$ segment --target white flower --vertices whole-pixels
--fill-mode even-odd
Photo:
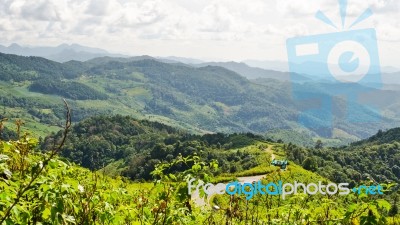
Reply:
[[[84,191],[84,187],[82,185],[78,185],[78,189],[82,194]]]

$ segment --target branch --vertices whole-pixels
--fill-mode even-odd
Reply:
[[[64,145],[71,126],[71,111],[69,106],[65,99],[63,99],[64,104],[67,111],[66,114],[66,120],[62,139],[60,143],[57,148],[53,149],[48,157],[43,161],[43,165],[32,177],[30,181],[25,187],[21,187],[17,193],[17,195],[13,203],[6,211],[5,215],[1,218],[0,223],[1,224],[10,216],[11,212],[11,211],[20,200],[24,193],[32,187],[33,183],[39,176],[47,165],[54,157],[57,153],[59,153]]]

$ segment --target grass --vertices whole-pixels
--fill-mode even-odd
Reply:
[[[289,166],[288,166],[286,171],[277,170],[272,173],[268,174],[270,175],[266,177],[266,181],[281,180],[284,182],[292,182],[296,181],[304,183],[317,183],[320,181],[325,182],[329,182],[329,180],[317,174],[310,171],[308,171],[304,169],[300,166],[291,162],[290,162]]]
[[[123,160],[119,160],[114,162],[113,162],[107,165],[103,168],[97,171],[100,171],[98,172],[108,175],[106,176],[115,177],[120,176],[121,172],[126,168],[122,167],[124,163],[124,161]]]
[[[230,106],[228,106],[223,103],[219,102],[215,102],[215,105],[222,109],[224,115],[228,116],[231,115],[232,112],[230,108],[228,107]]]
[[[263,175],[268,174],[276,170],[280,167],[270,166],[258,166],[253,168],[252,168],[248,170],[241,172],[235,174],[236,177],[243,177],[252,176]]]
[[[140,98],[149,99],[151,98],[151,94],[149,90],[148,90],[143,87],[135,87],[133,88],[129,88],[123,89],[123,92],[129,96],[136,97]]]
[[[143,82],[146,82],[148,80],[143,73],[135,72],[134,71],[131,75],[132,78],[139,80]]]
[[[129,184],[128,189],[132,191],[141,191],[145,190],[149,191],[150,190],[154,187],[154,183],[144,182],[133,182]]]
[[[51,133],[54,132],[58,132],[61,128],[61,127],[54,125],[50,125],[41,123],[37,118],[31,116],[25,109],[19,108],[9,108],[7,107],[4,109],[6,113],[2,115],[8,119],[5,123],[5,126],[12,130],[16,130],[15,120],[21,119],[24,123],[24,125],[21,129],[21,133],[28,132],[34,137],[38,138],[41,137],[45,137]]]
[[[259,165],[255,167],[251,168],[247,170],[231,174],[232,173],[224,173],[213,179],[218,182],[225,181],[230,181],[234,180],[238,177],[244,177],[262,175],[268,174],[280,169],[277,167],[271,165],[271,153],[281,156],[283,159],[285,156],[282,150],[281,153],[281,145],[277,146],[276,144],[272,145],[271,143],[267,142],[260,141],[252,145],[237,149],[227,150],[230,151],[242,151],[250,153],[255,155]],[[269,147],[273,151],[271,152],[267,151]],[[278,151],[279,149],[279,155]]]
[[[229,182],[235,180],[239,177],[243,177],[263,175],[269,175],[266,177],[274,177],[278,176],[283,179],[290,180],[304,181],[313,182],[321,180],[322,181],[326,181],[328,180],[312,172],[308,171],[290,161],[286,171],[284,171],[277,167],[270,164],[271,160],[271,152],[275,155],[277,159],[285,159],[286,155],[282,149],[282,144],[271,144],[267,142],[258,142],[256,144],[239,149],[239,150],[243,151],[247,151],[253,154],[259,154],[257,158],[260,164],[257,166],[247,170],[231,174],[229,173],[224,173],[219,175],[212,179],[212,183],[220,183]],[[265,145],[270,145],[272,152],[262,151],[260,155],[260,147],[265,148]],[[236,152],[237,150],[231,150]]]

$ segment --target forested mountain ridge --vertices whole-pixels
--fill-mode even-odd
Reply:
[[[324,147],[323,144],[318,144],[313,148],[305,148],[290,144],[275,144],[266,140],[262,137],[250,133],[238,134],[216,134],[194,135],[182,130],[176,129],[157,122],[139,121],[127,116],[99,116],[90,118],[76,124],[73,128],[62,151],[62,156],[84,167],[94,170],[105,168],[113,175],[123,175],[135,180],[140,179],[151,180],[150,173],[159,162],[170,162],[180,155],[185,156],[198,155],[207,162],[217,159],[221,173],[236,173],[256,167],[262,164],[269,164],[269,159],[265,162],[257,158],[270,144],[281,146],[289,160],[336,183],[350,183],[351,188],[357,184],[371,181],[381,183],[400,183],[400,140],[395,138],[390,140],[385,136],[392,136],[394,132],[398,132],[400,128],[396,128],[385,132],[379,131],[377,135],[381,138],[372,144],[364,145],[353,144],[337,148]],[[62,136],[62,132],[44,138],[41,148],[48,151]],[[241,148],[252,145],[256,148],[252,150],[241,150]],[[366,140],[376,139],[376,135]],[[280,151],[278,147],[275,151]]]
[[[82,67],[76,67],[70,66],[69,67],[70,63],[66,63],[64,64],[52,61],[44,58],[32,56],[22,56],[6,54],[0,53],[0,64],[2,69],[1,72],[0,79],[6,81],[13,79],[14,81],[33,80],[43,78],[73,78],[78,76],[82,72]],[[29,76],[26,74],[30,72],[35,73],[34,76]]]
[[[130,61],[72,62],[60,64],[34,57],[23,57],[5,55],[1,62],[5,69],[0,82],[1,119],[9,117],[8,126],[21,117],[30,128],[19,132],[30,131],[45,137],[36,148],[37,141],[22,134],[19,141],[0,140],[0,167],[2,174],[13,178],[0,183],[4,191],[0,206],[0,220],[9,206],[13,204],[14,198],[4,197],[18,192],[40,167],[43,159],[61,139],[62,132],[57,132],[65,115],[61,97],[67,98],[75,122],[60,152],[60,157],[44,164],[45,170],[32,185],[8,217],[24,225],[31,221],[56,221],[60,224],[89,221],[98,224],[110,223],[119,224],[143,220],[156,224],[160,217],[188,224],[199,224],[214,216],[216,221],[235,221],[244,223],[253,219],[244,217],[245,213],[251,215],[251,209],[258,212],[256,221],[276,221],[284,223],[315,223],[334,220],[357,224],[361,221],[382,221],[375,224],[397,224],[396,188],[382,196],[365,196],[352,193],[348,196],[294,195],[285,200],[278,196],[255,195],[253,201],[244,201],[245,196],[217,196],[212,202],[223,210],[211,211],[201,210],[194,205],[187,194],[187,184],[183,177],[188,171],[199,179],[214,182],[230,182],[241,176],[267,175],[265,182],[283,180],[287,182],[348,182],[353,187],[360,185],[398,183],[400,179],[398,129],[381,132],[367,140],[348,146],[337,148],[324,147],[328,140],[324,139],[313,148],[306,148],[291,144],[276,143],[261,136],[245,132],[252,131],[263,134],[271,129],[289,131],[284,137],[295,141],[309,134],[311,144],[319,132],[302,128],[297,122],[300,105],[291,98],[288,83],[271,80],[254,83],[234,72],[221,67],[211,66],[197,68],[175,63],[165,63],[152,59],[143,59]],[[361,127],[349,124],[339,115],[344,114],[344,110],[338,112],[336,133],[348,138],[350,133],[359,138],[377,130],[375,125]],[[290,164],[286,171],[271,165],[271,154],[280,159],[290,159]],[[5,128],[1,134],[4,139],[17,139],[17,133]],[[304,87],[320,93],[325,86],[304,83]],[[389,117],[378,127],[395,126],[396,121]],[[161,182],[132,184],[130,180],[150,181],[158,178]],[[19,75],[21,79],[15,80],[7,78],[8,74]],[[34,67],[35,62],[46,64],[42,69]],[[229,212],[229,207],[233,203],[236,215]],[[343,101],[336,101],[337,108],[342,109]],[[89,168],[91,171],[78,167],[70,162]],[[226,133],[207,133],[207,131],[225,131]],[[145,212],[140,215],[134,213],[137,209]],[[369,113],[361,110],[360,116]],[[194,158],[201,161],[197,166]],[[15,150],[23,147],[23,152]],[[296,136],[292,132],[300,132]]]
[[[107,58],[94,59],[87,62],[77,62],[57,63],[42,58],[0,54],[0,65],[3,69],[0,74],[0,103],[3,107],[3,116],[24,118],[40,129],[39,122],[57,126],[62,118],[59,97],[68,98],[74,110],[73,118],[76,122],[91,115],[104,114],[116,114],[131,115],[138,118],[160,121],[178,127],[202,133],[207,132],[253,132],[263,134],[270,131],[289,130],[299,133],[307,132],[310,139],[322,137],[333,139],[336,145],[372,135],[376,130],[376,124],[361,126],[347,123],[344,117],[343,101],[336,101],[335,120],[335,129],[328,131],[312,130],[301,126],[298,122],[298,116],[303,106],[291,98],[289,83],[272,80],[254,83],[234,72],[221,67],[209,66],[196,68],[180,63],[164,63],[150,57],[136,58],[132,60]],[[395,116],[385,117],[378,126],[383,129],[394,127],[398,122]],[[320,93],[327,88],[318,88],[305,84],[304,91],[314,91]],[[360,117],[372,113],[365,108],[360,108],[357,113]],[[309,114],[310,119],[317,124],[325,122]],[[10,113],[17,110],[18,114]]]
[[[14,43],[7,47],[0,45],[0,51],[9,54],[13,54],[25,56],[32,56],[43,57],[47,59],[59,62],[65,62],[69,61],[74,60],[84,61],[99,57],[106,56],[124,56],[117,54],[112,54],[102,49],[88,47],[77,44],[63,44],[56,46],[52,47],[46,46],[35,46],[31,47],[21,46],[15,43]]]
[[[325,148],[320,145],[313,148],[303,148],[290,144],[285,145],[285,150],[289,158],[295,162],[303,165],[304,168],[315,172],[335,182],[345,181],[353,184],[372,180],[375,183],[389,182],[396,183],[400,183],[400,128],[396,128],[385,131],[379,131],[374,135],[367,139],[338,148]]]
[[[191,134],[157,122],[139,121],[127,116],[116,115],[118,116],[98,116],[87,119],[74,125],[62,150],[61,156],[92,170],[98,170],[105,167],[112,168],[114,175],[123,175],[135,180],[144,179],[148,180],[152,179],[150,172],[154,170],[156,164],[163,162],[170,162],[180,155],[184,157],[195,155],[199,156],[207,161],[218,160],[221,172],[233,173],[249,169],[258,165],[257,155],[239,151],[238,149],[258,142],[262,138],[252,134],[208,134],[201,136]],[[45,138],[40,149],[49,150],[53,147],[53,143],[58,143],[62,136],[62,131],[55,135],[51,135]]]
[[[362,146],[378,144],[390,144],[394,142],[400,142],[400,128],[394,128],[386,131],[379,130],[376,134],[367,139],[357,142],[353,143],[352,146]]]
[[[199,67],[210,66],[217,66],[221,67],[237,72],[237,73],[242,75],[249,79],[256,79],[260,78],[267,79],[273,79],[283,81],[288,81],[290,80],[290,76],[289,72],[281,72],[263,69],[249,66],[244,63],[230,62],[207,62],[209,63],[194,64],[193,66]]]

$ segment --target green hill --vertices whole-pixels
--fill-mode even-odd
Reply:
[[[286,152],[291,160],[304,166],[306,160],[313,165],[312,170],[327,178],[337,182],[345,180],[354,184],[361,181],[385,182],[400,183],[400,149],[399,128],[395,128],[384,132],[380,131],[375,135],[362,141],[353,143],[351,145],[338,148],[310,148],[308,149],[295,146],[290,144],[285,146]]]
[[[330,180],[314,172],[313,163],[303,163],[306,170],[291,160],[287,170],[283,171],[269,164],[270,154],[280,158],[290,156],[283,152],[287,145],[268,142],[253,134],[207,134],[202,136],[192,135],[157,122],[140,121],[124,116],[97,116],[83,121],[73,126],[64,147],[59,150],[63,157],[53,156],[52,151],[60,139],[60,134],[47,137],[40,147],[36,139],[24,135],[17,141],[0,140],[0,222],[11,224],[28,224],[33,223],[56,224],[200,224],[207,221],[213,224],[227,223],[240,224],[256,223],[287,224],[315,223],[326,224],[334,223],[349,224],[398,224],[399,220],[396,209],[395,193],[385,192],[385,196],[368,196],[364,194],[335,195],[308,195],[301,193],[287,195],[283,200],[281,196],[255,194],[251,200],[246,200],[245,192],[231,196],[226,194],[213,196],[208,206],[199,206],[188,193],[188,185],[185,179],[193,177],[208,182],[221,180],[232,181],[238,176],[252,173],[263,168],[266,178],[261,180],[265,185],[269,182],[308,183],[313,182],[327,184]],[[154,183],[133,183],[117,174],[126,175],[133,179],[147,178],[156,179]],[[93,172],[68,162],[67,158],[93,169],[102,168],[106,163],[110,163],[106,168]],[[107,176],[110,171],[114,171],[113,178]],[[226,177],[224,172],[230,173],[230,177]]]
[[[62,108],[60,97],[67,98],[73,109],[73,121],[79,121],[90,116],[102,114],[118,114],[134,116],[136,118],[162,122],[175,127],[190,130],[195,133],[220,132],[228,133],[239,132],[251,132],[262,134],[272,131],[291,130],[300,133],[308,133],[311,140],[321,137],[331,139],[334,145],[369,136],[375,132],[377,124],[361,126],[348,123],[345,117],[344,100],[335,101],[335,129],[319,129],[318,126],[324,124],[324,120],[308,115],[308,120],[315,122],[315,129],[302,127],[298,122],[298,116],[304,106],[290,97],[290,83],[271,80],[254,83],[230,70],[215,66],[209,66],[197,68],[183,64],[165,63],[146,57],[128,59],[112,58],[101,58],[83,62],[72,61],[65,63],[58,63],[36,57],[23,57],[12,55],[0,54],[0,65],[2,69],[0,73],[0,105],[3,106],[2,116],[12,119],[23,118],[32,129],[42,136],[48,131],[54,131],[63,118]],[[377,125],[383,129],[390,128],[399,123],[395,117],[386,117]],[[324,93],[325,86],[317,87],[305,85],[304,92]],[[367,108],[359,107],[357,113],[360,118],[369,116],[372,112]],[[43,124],[51,125],[51,129],[42,127]],[[311,141],[297,139],[305,144]]]
[[[390,144],[394,142],[400,142],[400,128],[394,128],[386,131],[379,130],[378,133],[367,139],[357,142],[353,143],[352,146],[372,145],[377,144]]]
[[[185,157],[196,154],[208,161],[214,160],[218,160],[221,169],[220,173],[237,172],[243,171],[259,165],[259,161],[254,158],[258,155],[252,155],[247,152],[239,151],[240,148],[256,143],[261,138],[251,134],[233,134],[229,135],[219,134],[209,134],[202,136],[193,135],[176,129],[157,122],[143,121],[138,121],[130,117],[117,115],[112,117],[100,116],[90,118],[76,124],[73,128],[62,151],[62,156],[84,167],[96,170],[106,167],[116,172],[114,175],[123,175],[135,180],[143,179],[150,180],[151,178],[150,172],[153,170],[155,165],[161,162],[168,162],[180,155]],[[59,132],[58,134],[51,136],[45,138],[42,148],[48,150],[52,148],[54,141],[61,139],[63,133]]]

